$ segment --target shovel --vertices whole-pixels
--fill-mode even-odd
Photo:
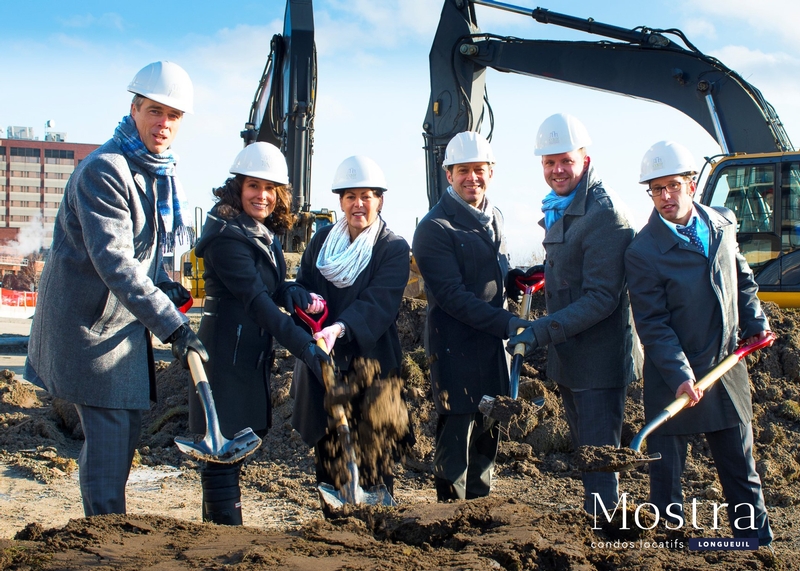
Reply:
[[[534,273],[529,276],[520,276],[516,278],[517,287],[524,292],[520,314],[521,319],[527,319],[531,309],[532,295],[545,285],[544,273]],[[518,397],[519,385],[525,349],[524,343],[520,343],[515,346],[510,373],[510,398],[515,401]],[[500,421],[507,420],[510,415],[510,411],[501,410],[501,406],[495,397],[484,395],[479,404],[479,410],[485,415]],[[532,399],[531,403],[537,410],[543,406],[545,402],[543,396]],[[519,327],[517,334],[521,333],[524,329]]]
[[[368,491],[363,490],[359,484],[359,472],[349,427],[343,405],[334,405],[328,412],[333,419],[340,444],[344,453],[349,479],[340,491],[326,482],[319,484],[318,489],[323,502],[331,508],[337,510],[341,509],[345,504],[360,504],[393,506],[397,505],[385,485],[374,486]],[[329,313],[326,304],[320,318],[315,320],[296,305],[295,310],[300,319],[306,323],[314,334],[322,330],[322,324]],[[322,370],[323,382],[326,391],[330,392],[336,384],[333,368],[328,363],[322,363]],[[328,352],[327,346],[323,338],[319,338],[316,342],[319,347]]]
[[[214,463],[231,464],[238,462],[255,451],[261,444],[261,439],[248,427],[236,433],[231,441],[227,439],[220,433],[219,422],[211,390],[200,356],[195,350],[189,350],[187,358],[194,384],[205,414],[206,424],[206,433],[204,439],[198,443],[190,439],[175,437],[174,441],[180,451],[197,460]]]
[[[609,465],[595,469],[599,471],[614,472],[628,471],[651,462],[661,459],[661,455],[657,453],[646,457],[641,457],[640,449],[644,441],[651,433],[673,417],[686,406],[690,400],[689,395],[682,394],[638,432],[632,441],[629,449],[619,449],[620,459],[615,463],[613,459]],[[743,358],[753,352],[769,346],[777,338],[773,332],[771,335],[760,341],[742,346],[729,355],[695,384],[695,389],[707,390],[720,378],[731,369]]]

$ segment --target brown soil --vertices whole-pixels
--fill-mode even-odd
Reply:
[[[522,402],[543,395],[545,405],[525,422],[507,425],[500,449],[492,496],[478,500],[436,504],[430,469],[436,420],[421,337],[425,302],[406,299],[398,319],[405,353],[402,391],[395,380],[370,402],[388,404],[394,412],[382,418],[398,418],[399,403],[405,403],[416,442],[395,470],[397,508],[354,507],[336,519],[323,519],[314,483],[313,454],[291,428],[292,399],[289,395],[293,358],[280,349],[273,371],[274,426],[258,451],[248,457],[243,473],[244,528],[230,528],[201,523],[196,462],[178,453],[173,437],[188,436],[186,402],[188,375],[176,363],[161,363],[158,374],[159,403],[148,412],[134,472],[128,487],[129,515],[83,518],[74,472],[82,435],[73,409],[7,374],[0,377],[0,464],[0,550],[0,569],[238,569],[478,569],[607,570],[794,569],[800,559],[800,344],[800,313],[765,304],[774,330],[780,335],[774,346],[747,357],[753,385],[755,452],[775,536],[775,556],[769,551],[688,551],[687,542],[690,537],[731,537],[725,520],[714,529],[712,506],[724,501],[705,439],[693,437],[684,478],[687,503],[697,498],[699,530],[690,525],[678,531],[642,530],[631,522],[637,517],[644,528],[656,523],[640,505],[647,501],[647,466],[620,474],[620,486],[628,501],[611,522],[595,522],[581,510],[582,488],[556,388],[545,376],[545,351],[539,349],[524,365],[520,393]],[[630,386],[622,446],[627,446],[643,423],[640,382]],[[132,482],[138,474],[169,475],[152,485]]]

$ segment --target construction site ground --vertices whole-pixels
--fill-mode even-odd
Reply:
[[[327,520],[323,515],[314,483],[313,453],[291,428],[292,399],[289,394],[293,357],[279,347],[272,380],[274,424],[259,450],[248,458],[243,470],[243,527],[225,527],[201,522],[200,484],[196,462],[178,452],[172,438],[187,435],[188,373],[172,360],[166,346],[157,346],[159,400],[146,415],[143,435],[127,489],[128,515],[83,517],[75,462],[83,439],[74,409],[21,379],[27,323],[0,319],[0,569],[155,569],[161,571],[192,569],[291,569],[295,570],[380,569],[636,570],[640,571],[722,569],[728,570],[797,569],[800,558],[800,314],[766,303],[766,309],[779,339],[773,347],[748,357],[753,391],[755,454],[775,537],[772,550],[739,551],[689,550],[689,538],[732,538],[723,507],[715,524],[712,510],[724,501],[705,439],[693,437],[684,480],[688,514],[693,500],[697,507],[696,526],[690,520],[682,529],[640,529],[655,522],[637,507],[647,501],[648,477],[646,466],[620,475],[620,490],[626,494],[625,522],[620,508],[612,523],[594,519],[581,510],[583,490],[556,388],[545,376],[546,356],[542,349],[525,361],[520,398],[545,397],[544,408],[535,416],[505,427],[492,492],[488,498],[443,504],[436,502],[431,467],[436,420],[422,343],[425,302],[405,298],[398,322],[404,349],[404,398],[410,410],[417,443],[396,469],[396,508],[355,507]],[[626,446],[643,424],[640,381],[630,386],[622,446]],[[191,315],[195,327],[200,315]]]

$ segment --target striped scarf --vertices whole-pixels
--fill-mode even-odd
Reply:
[[[183,214],[188,208],[188,203],[179,180],[175,175],[177,158],[173,153],[153,154],[149,152],[142,142],[133,118],[129,115],[124,117],[115,130],[113,139],[120,147],[124,155],[134,164],[156,178],[157,208],[159,216],[158,225],[159,240],[164,253],[173,252],[176,238],[182,245],[185,238],[192,247],[194,243],[194,230],[185,224]]]

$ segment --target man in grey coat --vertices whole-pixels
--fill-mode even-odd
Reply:
[[[511,332],[530,323],[516,317],[506,309],[503,283],[509,268],[501,212],[490,205],[485,195],[493,174],[494,157],[488,142],[478,132],[464,132],[456,135],[448,144],[443,164],[451,186],[419,224],[414,235],[412,250],[424,281],[428,305],[424,345],[429,359],[434,400],[439,417],[436,434],[434,461],[435,484],[439,501],[482,497],[489,495],[499,439],[499,428],[497,422],[481,413],[477,407],[483,395],[508,395],[509,383],[508,362],[501,343]]]
[[[546,254],[544,266],[547,315],[534,321],[532,326],[508,341],[509,352],[518,343],[525,343],[527,354],[539,346],[548,346],[547,377],[557,382],[574,446],[619,446],[620,442],[627,385],[638,377],[638,360],[634,359],[635,336],[624,274],[624,252],[634,235],[617,196],[605,188],[594,170],[585,148],[591,141],[583,124],[572,115],[556,114],[545,120],[538,131],[535,154],[541,156],[545,180],[552,190],[543,201],[545,236],[543,243]],[[582,476],[584,487],[584,509],[591,514],[598,510],[600,500],[609,510],[618,502],[618,477],[617,473],[585,472]]]
[[[685,525],[681,479],[685,464],[689,434],[705,433],[728,505],[728,516],[735,538],[758,538],[759,545],[769,545],[773,537],[753,456],[752,409],[749,378],[742,360],[706,391],[698,390],[693,384],[737,348],[739,338],[749,343],[770,338],[769,324],[757,297],[758,288],[748,264],[737,248],[735,215],[723,207],[709,208],[693,202],[697,169],[690,151],[678,143],[663,141],[652,146],[643,158],[640,182],[646,184],[655,207],[649,221],[629,246],[625,258],[631,300],[638,332],[645,349],[644,386],[645,419],[649,422],[681,394],[689,395],[689,407],[651,434],[647,441],[648,453],[660,453],[663,459],[650,464],[650,501],[672,528]]]
[[[187,232],[181,213],[187,204],[175,172],[175,159],[169,149],[185,112],[192,112],[192,85],[187,73],[173,62],[155,62],[139,71],[127,90],[135,94],[129,115],[123,118],[111,139],[82,161],[68,181],[55,223],[53,241],[40,282],[38,300],[29,342],[25,377],[60,398],[75,404],[86,439],[78,459],[81,492],[86,516],[125,512],[125,487],[141,429],[142,412],[155,397],[155,374],[150,334],[172,344],[172,352],[186,367],[186,355],[191,348],[207,359],[206,351],[176,306],[188,300],[188,291],[169,279],[162,266],[162,248],[168,249]]]

